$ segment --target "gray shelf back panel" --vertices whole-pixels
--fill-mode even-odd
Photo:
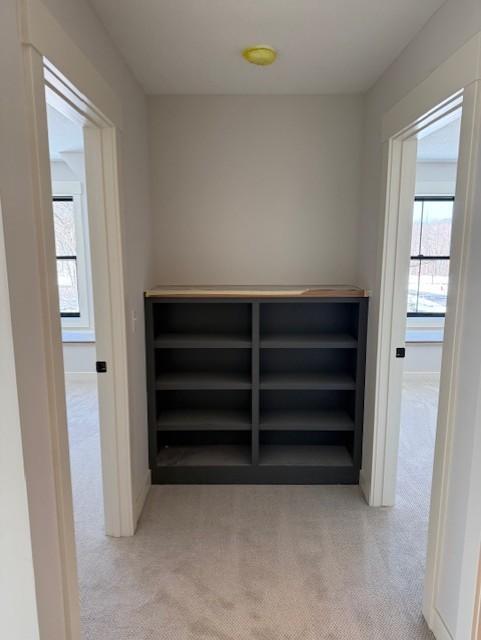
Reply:
[[[361,459],[365,359],[368,298],[288,298],[280,296],[271,298],[146,298],[145,303],[149,430],[149,459],[154,483],[289,483],[300,484],[331,483],[352,484],[358,482]]]

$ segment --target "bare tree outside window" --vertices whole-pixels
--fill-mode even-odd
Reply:
[[[53,197],[53,208],[56,250],[60,311],[62,317],[80,317],[80,311],[77,272],[77,249],[75,225],[74,205],[72,197]]]
[[[448,287],[451,233],[454,197],[432,196],[430,197],[416,197],[414,204],[408,298],[408,316],[441,316],[445,315]]]

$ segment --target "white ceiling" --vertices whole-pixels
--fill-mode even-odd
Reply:
[[[436,130],[425,137],[418,140],[417,153],[417,158],[419,162],[456,162],[458,157],[459,139],[460,134],[461,118],[459,113],[456,118],[444,126]]]
[[[50,105],[47,105],[48,134],[50,157],[53,161],[62,159],[62,152],[79,151],[83,150],[83,134],[81,126],[68,119]]]
[[[362,91],[370,87],[445,0],[90,0],[142,86],[150,94],[303,94],[350,93]],[[272,67],[259,68],[245,62],[239,53],[248,45],[269,44],[278,49],[279,57]]]

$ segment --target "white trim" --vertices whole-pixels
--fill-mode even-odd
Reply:
[[[147,470],[142,488],[140,492],[137,496],[135,500],[134,507],[134,517],[136,525],[137,525],[145,504],[148,495],[151,488],[151,470]]]
[[[47,69],[51,62],[55,67],[56,80],[61,80],[62,87],[58,89],[60,94],[81,113],[94,113],[121,129],[122,125],[122,110],[121,105],[115,94],[90,61],[77,46],[40,0],[21,0],[20,18],[21,42],[32,47],[48,60]]]
[[[133,535],[135,528],[133,511],[130,436],[130,419],[125,304],[123,274],[122,243],[120,221],[116,130],[111,128],[86,127],[84,131],[88,208],[90,215],[90,234],[92,270],[95,275],[93,283],[97,359],[108,361],[108,371],[98,378],[99,392],[99,406],[105,515],[107,534],[115,536]]]
[[[439,612],[436,608],[433,613],[430,627],[436,639],[437,640],[454,640],[452,634],[450,633]]]
[[[361,491],[362,494],[366,502],[369,503],[370,493],[369,495],[370,487],[366,477],[365,471],[362,469],[360,470],[359,479],[359,483]]]
[[[404,346],[406,327],[407,297],[412,220],[412,204],[414,200],[416,167],[417,139],[412,138],[404,140],[392,140],[390,150],[391,163],[390,179],[388,185],[388,211],[396,211],[396,216],[386,216],[386,238],[383,256],[384,301],[390,321],[385,337],[385,344],[389,346],[383,353],[382,366],[383,386],[386,390],[385,403],[379,417],[380,421],[385,425],[383,437],[383,483],[380,498],[382,506],[393,506],[395,499],[400,422],[402,378],[405,360],[394,357],[396,348]],[[401,291],[401,296],[392,294]]]
[[[39,258],[38,268],[41,291],[42,313],[38,321],[42,325],[43,349],[45,356],[45,379],[48,389],[49,434],[52,451],[51,469],[58,517],[54,524],[57,541],[59,574],[55,584],[57,607],[56,615],[58,623],[62,628],[62,635],[69,640],[80,639],[80,617],[70,469],[61,335],[55,256],[50,171],[47,128],[47,120],[42,56],[32,47],[25,47],[24,55],[27,113],[31,130],[31,174],[37,247]],[[42,614],[46,615],[39,606],[40,625],[42,625]]]
[[[421,123],[424,118],[431,119],[434,105],[440,105],[448,98],[461,91],[471,83],[481,77],[481,36],[476,34],[448,59],[438,66],[428,77],[384,114],[382,128],[382,141],[388,141],[391,137],[400,135],[405,128],[410,128]],[[434,110],[440,114],[440,107],[436,106]]]
[[[11,313],[8,284],[2,209],[0,201],[0,404],[2,418],[0,422],[0,484],[0,552],[2,567],[0,574],[0,618],[3,635],[7,638],[17,639],[40,640],[31,532],[31,525],[28,504],[28,494],[22,438],[22,428],[18,395]]]
[[[80,329],[66,329],[62,328],[62,340],[64,344],[95,344],[95,336],[94,332],[90,330]]]

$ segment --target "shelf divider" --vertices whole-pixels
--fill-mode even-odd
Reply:
[[[252,349],[251,353],[252,363],[252,464],[257,465],[259,461],[259,423],[260,401],[260,390],[259,386],[260,370],[260,356],[259,352],[260,334],[260,306],[258,302],[252,302]]]

